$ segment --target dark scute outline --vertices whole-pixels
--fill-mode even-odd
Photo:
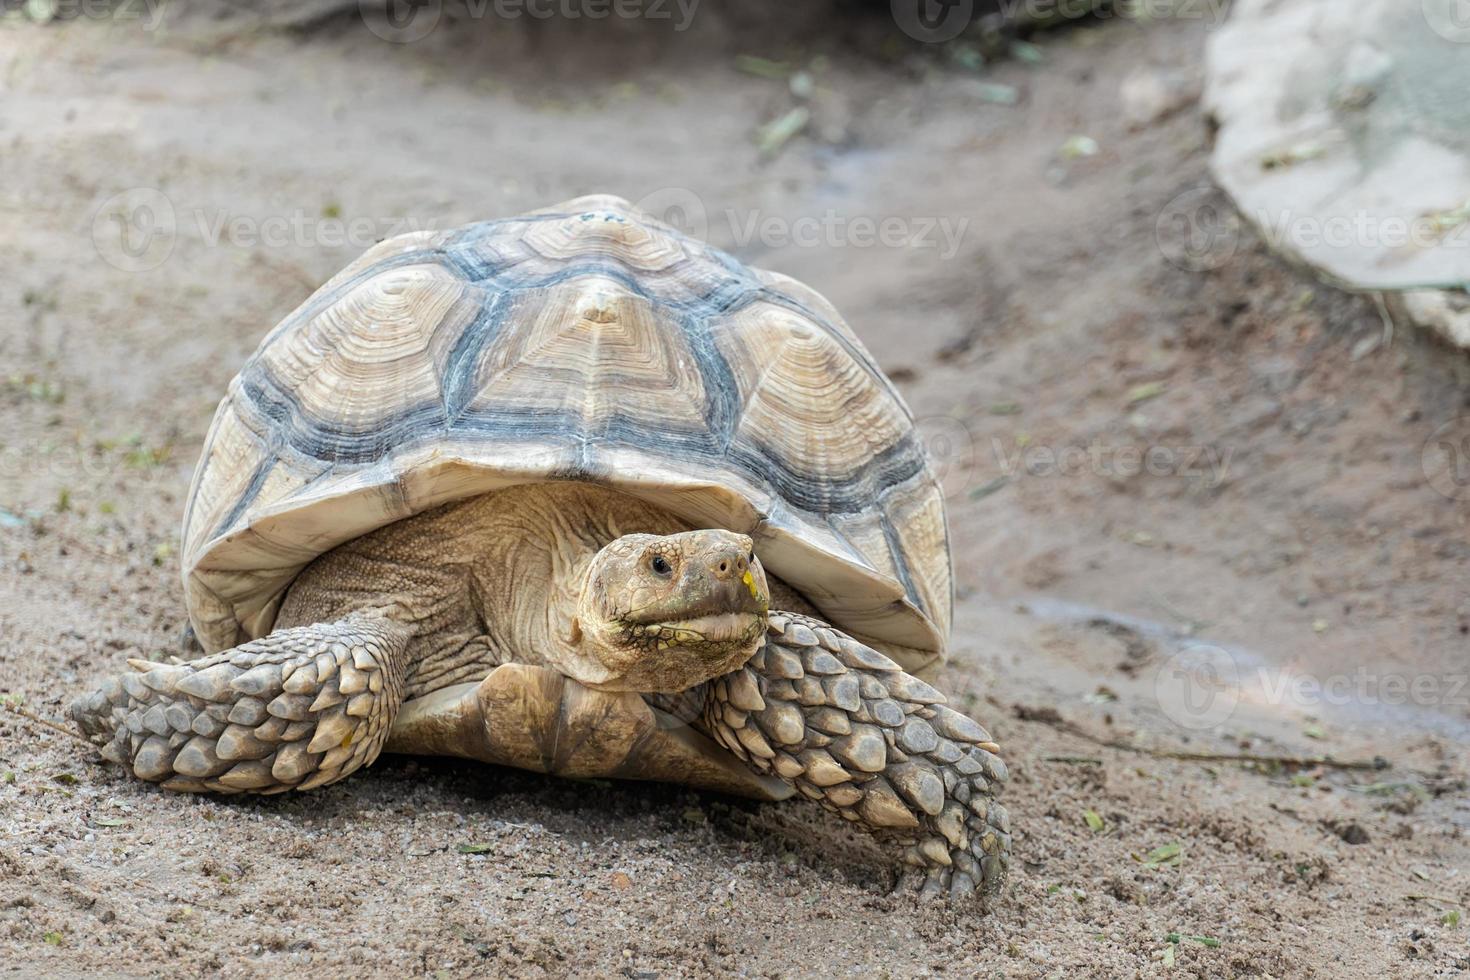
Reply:
[[[269,453],[215,533],[224,533],[244,515],[264,484],[280,450],[287,448],[331,466],[376,464],[389,452],[443,437],[511,443],[567,442],[568,460],[547,477],[605,483],[609,476],[595,445],[614,442],[636,448],[649,447],[736,468],[755,484],[767,486],[790,507],[820,517],[876,509],[903,587],[918,608],[925,609],[882,501],[885,492],[914,478],[926,466],[922,449],[911,431],[848,474],[803,473],[758,440],[735,439],[743,410],[734,376],[710,333],[711,319],[728,316],[755,302],[777,304],[821,328],[901,406],[896,390],[869,357],[815,310],[762,282],[736,257],[662,225],[654,230],[681,243],[687,256],[657,275],[667,279],[681,263],[707,261],[725,271],[704,294],[684,299],[654,293],[640,273],[608,253],[567,261],[551,272],[516,271],[529,257],[521,255],[496,264],[473,246],[512,225],[569,218],[574,214],[549,214],[477,223],[442,235],[439,244],[385,258],[309,299],[266,336],[261,351],[283,333],[321,313],[346,294],[378,275],[411,265],[436,265],[485,298],[483,309],[457,340],[445,364],[439,396],[434,402],[408,406],[359,429],[348,429],[306,411],[255,354],[242,368],[236,409],[254,431],[271,433]],[[473,379],[481,355],[505,327],[515,291],[543,289],[591,275],[610,279],[654,306],[681,326],[704,383],[706,428],[694,431],[649,426],[617,412],[606,418],[600,432],[583,431],[580,416],[571,412],[474,409]]]

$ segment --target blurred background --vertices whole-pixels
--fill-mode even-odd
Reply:
[[[1470,13],[1459,0],[1335,4],[1321,0],[843,0],[429,0],[417,3],[29,0],[0,6],[0,698],[44,718],[125,657],[171,655],[184,622],[174,549],[189,477],[217,399],[264,333],[337,270],[381,238],[521,212],[587,193],[615,193],[752,264],[794,275],[832,299],[908,400],[945,485],[956,570],[957,618],[944,687],[1006,746],[1019,862],[1012,898],[988,918],[918,908],[884,892],[879,872],[823,857],[844,829],[665,787],[578,787],[449,763],[384,760],[371,775],[302,800],[179,802],[90,762],[77,744],[18,713],[0,714],[0,949],[38,970],[263,974],[314,965],[409,974],[757,974],[1192,970],[1199,975],[1299,975],[1308,948],[1330,976],[1470,967],[1458,913],[1470,900],[1465,870],[1470,441],[1465,283],[1470,282]]]

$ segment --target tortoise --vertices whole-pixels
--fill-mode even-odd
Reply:
[[[597,195],[504,220],[390,238],[369,249],[272,330],[232,382],[214,418],[188,495],[180,551],[188,617],[206,655],[182,664],[129,660],[130,669],[72,703],[70,715],[106,758],[171,791],[266,794],[328,786],[390,752],[459,756],[553,774],[663,780],[766,800],[803,796],[872,831],[921,894],[954,897],[999,889],[1008,867],[1009,818],[995,797],[1007,773],[991,735],[923,680],[942,661],[952,613],[951,570],[943,498],[904,402],[839,315],[818,293],[780,274],[756,270],[614,198]]]

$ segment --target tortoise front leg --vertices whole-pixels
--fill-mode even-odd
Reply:
[[[352,616],[340,621],[277,630],[260,639],[177,666],[130,659],[131,672],[110,679],[97,691],[74,700],[69,715],[106,758],[126,767],[138,777],[172,790],[275,793],[293,789],[310,789],[336,781],[376,759],[402,700],[409,629],[387,619]]]
[[[993,893],[1001,887],[1008,867],[1009,825],[1005,809],[993,798],[1007,774],[991,736],[978,723],[946,706],[942,695],[873,649],[816,620],[797,614],[773,611],[765,644],[745,667],[712,682],[703,722],[717,740],[758,771],[776,773],[803,794],[852,821],[860,822],[893,847],[899,860],[920,870],[923,895]]]

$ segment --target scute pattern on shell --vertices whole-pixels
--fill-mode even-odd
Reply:
[[[206,649],[218,650],[269,631],[283,591],[302,566],[339,543],[434,506],[517,483],[562,479],[595,482],[642,496],[698,526],[722,526],[752,535],[766,565],[844,629],[915,650],[915,670],[942,656],[951,610],[950,564],[942,498],[904,404],[846,324],[820,295],[785,276],[752,269],[613,198],[585,198],[526,216],[385,240],[337,275],[271,332],[231,385],[216,415],[192,488],[183,533],[183,574],[191,619]]]

